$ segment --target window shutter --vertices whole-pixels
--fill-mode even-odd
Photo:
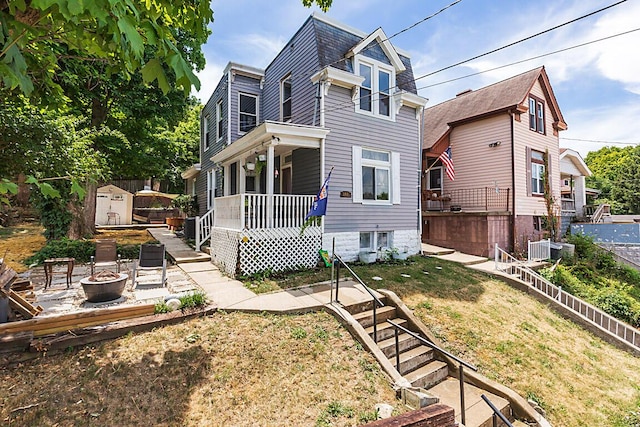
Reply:
[[[526,147],[526,194],[530,196],[532,193],[531,182],[532,178],[531,161],[531,149],[530,147]]]
[[[396,152],[391,152],[391,168],[392,190],[392,204],[401,204],[400,167],[400,154]]]
[[[547,150],[545,154],[546,158],[547,167],[548,171],[545,171],[545,176],[548,176],[549,180],[549,187],[551,191],[552,195],[553,194],[553,190],[554,184],[553,186],[552,165],[552,161],[551,156],[549,151]]]
[[[359,146],[352,146],[352,197],[354,203],[363,203],[362,188],[362,165],[361,167],[362,148]]]

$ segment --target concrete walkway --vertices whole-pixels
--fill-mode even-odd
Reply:
[[[210,260],[210,256],[201,252],[197,252],[186,244],[183,240],[177,237],[174,232],[171,231],[167,228],[150,228],[146,230],[157,240],[166,246],[165,248],[170,258],[177,264],[183,263],[198,262]]]

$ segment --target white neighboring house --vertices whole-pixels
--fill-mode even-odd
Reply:
[[[565,230],[571,220],[576,218],[581,219],[586,217],[584,209],[587,203],[586,198],[587,191],[585,178],[592,175],[592,173],[579,153],[575,150],[564,148],[560,148],[561,199],[562,209],[562,229]]]

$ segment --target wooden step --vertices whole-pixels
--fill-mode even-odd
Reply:
[[[420,341],[407,333],[403,333],[398,336],[398,345],[400,353],[407,351],[416,347],[420,345]],[[396,347],[395,336],[381,341],[377,343],[379,348],[387,358],[395,357],[396,351]]]
[[[482,394],[486,395],[491,401],[508,419],[513,420],[510,407],[509,402],[505,399],[481,389],[470,384],[466,383],[465,388],[466,427],[492,427],[492,416],[493,412],[489,406],[481,398]],[[461,422],[459,382],[456,378],[449,377],[449,378],[430,388],[429,392],[440,398],[440,403],[447,405],[454,408],[456,421]],[[504,425],[500,421],[499,426]]]
[[[428,389],[439,383],[448,377],[448,367],[446,363],[438,360],[434,360],[404,376],[414,387],[420,387]]]
[[[429,363],[434,360],[434,350],[426,346],[422,345],[401,353],[400,354],[400,366],[399,373],[403,376]],[[397,361],[395,355],[387,360],[397,369]]]
[[[381,323],[388,319],[396,318],[396,308],[392,306],[386,306],[382,307],[378,307],[376,310],[376,319],[378,323]],[[353,315],[354,319],[360,323],[364,328],[366,328],[373,325],[373,310],[369,310]]]
[[[379,322],[377,326],[377,331],[378,341],[385,340],[395,335],[395,327],[385,321],[383,322]],[[407,328],[407,321],[404,319],[398,318],[394,318],[390,320],[403,327]],[[374,329],[372,325],[364,329],[373,339],[373,333]],[[401,331],[398,332],[402,333]]]

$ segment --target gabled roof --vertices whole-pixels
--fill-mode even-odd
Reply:
[[[383,28],[378,28],[364,39],[351,48],[347,54],[347,56],[352,56],[358,54],[365,49],[372,43],[376,43],[383,51],[386,56],[394,67],[397,72],[405,71],[405,67],[395,49],[382,29]]]
[[[540,83],[547,99],[554,121],[554,129],[563,130],[567,128],[561,113],[544,67],[540,67],[474,91],[463,92],[455,98],[426,109],[424,114],[424,130],[423,149],[428,149],[432,147],[440,140],[457,124],[468,122],[496,114],[506,112],[511,110],[523,113],[528,111],[528,96],[537,80]]]
[[[360,31],[346,26],[324,16],[314,13],[309,19],[314,27],[314,32],[318,58],[319,71],[330,66],[353,74],[353,61],[350,55],[360,52],[367,56],[371,56],[376,58],[380,55],[386,55],[390,64],[396,67],[396,77],[398,89],[416,94],[417,92],[409,55],[389,42],[380,28],[368,35]],[[395,52],[395,59],[389,57],[388,50]]]
[[[566,158],[567,160],[572,162],[574,165],[580,172],[584,176],[591,176],[592,173],[584,161],[581,155],[577,151],[570,149],[564,148],[560,148],[560,155],[559,157],[561,162],[560,165],[561,173],[563,173],[562,166],[562,160]]]

